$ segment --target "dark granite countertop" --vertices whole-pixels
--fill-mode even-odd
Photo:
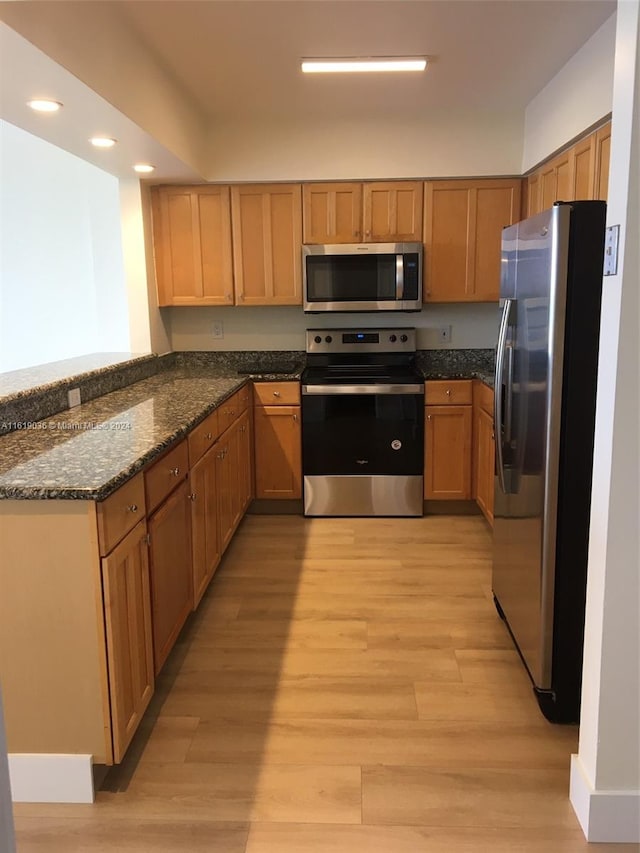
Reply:
[[[37,499],[52,498],[100,500],[105,498],[173,443],[185,435],[210,412],[249,380],[231,371],[218,372],[207,369],[185,369],[173,368],[41,421],[22,424],[22,428],[0,438],[0,499]]]
[[[182,438],[208,414],[248,381],[299,381],[303,367],[304,353],[252,353],[212,355],[208,353],[185,353],[162,359],[153,356],[155,373],[96,397],[78,406],[31,422],[23,416],[19,424],[4,424],[10,432],[0,437],[0,499],[104,499],[176,441]],[[423,351],[419,353],[418,365],[425,379],[480,379],[493,388],[492,351]],[[148,358],[135,359],[133,369],[147,369]],[[103,374],[95,364],[98,384]],[[111,365],[104,364],[103,370],[110,371]],[[2,413],[5,418],[9,416],[10,409]],[[99,383],[92,392],[99,394]]]

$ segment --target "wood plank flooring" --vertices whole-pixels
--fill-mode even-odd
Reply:
[[[551,726],[540,714],[521,663],[490,599],[490,535],[483,518],[433,516],[422,519],[315,519],[258,515],[245,518],[196,614],[192,616],[158,680],[155,697],[123,764],[109,772],[93,806],[16,804],[18,853],[143,853],[484,853],[568,853],[630,850],[630,845],[586,844],[568,799],[569,756],[577,750],[577,727]]]

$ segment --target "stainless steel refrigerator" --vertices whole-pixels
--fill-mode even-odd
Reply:
[[[501,266],[501,315],[496,356],[495,393],[496,476],[492,587],[498,612],[504,618],[530,677],[543,714],[553,722],[576,722],[579,718],[599,330],[602,286],[606,206],[603,201],[557,202],[552,208],[503,230]]]

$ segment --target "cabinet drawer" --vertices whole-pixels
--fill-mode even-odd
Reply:
[[[479,380],[474,381],[474,404],[479,408],[483,410],[493,418],[494,408],[494,390]]]
[[[454,404],[463,405],[472,403],[472,380],[430,380],[425,383],[425,405],[441,405]]]
[[[221,434],[231,425],[248,406],[248,390],[243,394],[244,388],[236,392],[219,406],[217,410],[218,416],[219,434]]]
[[[258,382],[254,383],[254,405],[300,405],[300,384],[296,382],[287,381],[289,382]]]
[[[145,487],[143,474],[139,473],[110,496],[97,504],[97,517],[100,552],[101,557],[107,555],[123,537],[141,520],[145,518]]]
[[[185,478],[188,472],[188,450],[187,441],[183,441],[167,453],[158,461],[151,465],[145,473],[145,481],[148,515],[152,512],[173,489]]]
[[[189,465],[192,467],[216,441],[220,433],[219,429],[218,410],[215,410],[205,418],[205,420],[193,429],[188,436]]]

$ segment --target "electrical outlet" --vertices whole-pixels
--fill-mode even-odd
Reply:
[[[451,339],[451,333],[452,329],[451,325],[447,325],[438,327],[437,332],[438,339],[440,343],[450,343]]]
[[[75,388],[68,391],[68,407],[72,408],[81,404],[81,393],[79,388]]]
[[[223,325],[222,321],[214,321],[212,325],[212,337],[215,339],[222,339],[224,336]]]

